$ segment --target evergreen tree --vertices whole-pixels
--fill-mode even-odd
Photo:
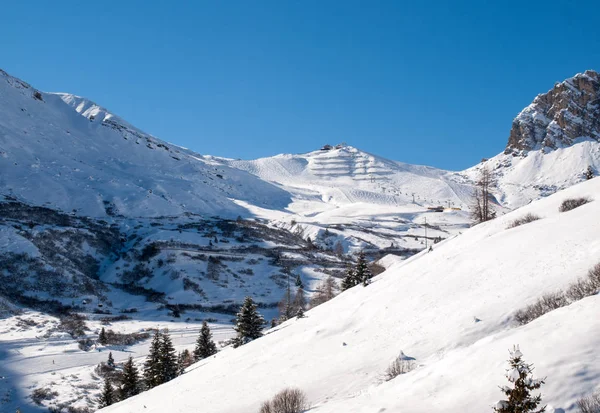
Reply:
[[[149,353],[144,364],[144,378],[147,388],[152,388],[161,384],[162,384],[162,369],[161,364],[162,360],[161,355],[161,334],[159,330],[157,330],[153,338],[149,352]]]
[[[138,371],[134,364],[132,356],[129,356],[127,361],[123,367],[122,382],[120,390],[120,396],[121,400],[123,400],[138,394],[140,393],[140,379]]]
[[[373,276],[369,268],[363,251],[361,251],[358,256],[356,267],[355,276],[356,280],[356,284],[361,283],[366,286],[370,283],[370,280]]]
[[[296,278],[295,282],[295,286],[298,288],[302,288],[304,287],[301,279],[300,275],[297,275]]]
[[[533,396],[529,392],[539,389],[544,382],[544,379],[536,379],[531,378],[533,369],[531,364],[526,364],[523,360],[522,354],[516,345],[510,353],[509,364],[510,368],[507,370],[506,377],[513,387],[507,386],[499,387],[508,399],[499,401],[494,408],[494,411],[498,413],[545,413],[546,407],[537,408],[541,402],[541,395]]]
[[[258,311],[256,305],[250,296],[247,296],[240,310],[237,314],[236,324],[234,328],[237,333],[237,336],[234,342],[234,347],[237,347],[262,336],[262,332],[264,320],[262,316]]]
[[[204,321],[200,331],[200,334],[196,342],[196,346],[193,353],[195,362],[196,361],[212,356],[217,353],[217,349],[215,344],[212,338],[212,334],[208,325],[206,321]]]
[[[354,269],[350,266],[348,266],[345,278],[343,279],[341,289],[342,287],[342,291],[344,291],[357,285],[356,278],[356,273]]]
[[[101,393],[98,399],[99,408],[103,408],[111,405],[117,401],[111,384],[108,378],[105,378],[104,385]]]
[[[108,341],[107,338],[106,334],[105,329],[103,326],[102,328],[99,335],[98,342],[102,345],[106,345]]]
[[[160,365],[161,369],[161,375],[162,383],[167,382],[177,377],[178,373],[177,354],[173,345],[170,337],[168,333],[163,333],[162,336],[160,346],[160,357],[161,361]]]
[[[588,165],[588,167],[585,173],[585,177],[588,181],[589,180],[593,178],[594,178],[594,172],[591,166],[592,165]]]
[[[115,366],[114,357],[113,359],[112,352],[109,352],[108,358],[107,361],[107,365],[110,367],[114,368]]]

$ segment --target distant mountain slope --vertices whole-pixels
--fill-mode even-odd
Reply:
[[[281,155],[249,161],[221,159],[224,164],[247,171],[266,180],[277,184],[293,193],[300,199],[314,199],[337,206],[359,202],[395,206],[413,203],[413,193],[415,202],[429,205],[466,206],[470,193],[470,182],[462,181],[453,173],[430,167],[406,164],[385,159],[346,145],[339,145],[334,148],[318,150],[304,154],[292,155]]]
[[[600,374],[597,351],[600,341],[600,324],[597,319],[600,296],[591,296],[549,313],[521,327],[512,318],[516,311],[534,302],[544,294],[565,289],[599,262],[600,235],[600,177],[567,189],[489,222],[472,228],[455,238],[437,245],[432,252],[425,252],[392,266],[366,287],[357,286],[307,313],[304,319],[289,321],[270,331],[262,338],[240,348],[224,350],[215,357],[193,365],[186,374],[164,385],[102,410],[107,413],[187,413],[200,410],[207,413],[235,413],[258,412],[261,403],[285,387],[296,387],[305,391],[315,413],[357,412],[464,413],[491,411],[491,406],[503,396],[497,386],[508,384],[503,376],[509,349],[515,344],[520,345],[526,361],[534,364],[536,377],[547,377],[542,393],[544,402],[573,413],[577,398],[591,393],[598,385]],[[387,367],[401,352],[415,359],[417,369],[386,382],[382,379]],[[568,212],[559,212],[559,206],[566,198],[587,197],[594,201]],[[532,212],[542,219],[509,230],[510,222]]]
[[[43,93],[4,72],[0,74],[0,194],[11,195],[25,202],[43,205],[69,212],[73,210],[82,215],[99,217],[109,215],[146,216],[178,215],[187,212],[234,217],[249,213],[230,199],[235,199],[270,208],[284,208],[289,202],[289,196],[285,191],[242,171],[206,162],[201,156],[148,135],[90,101],[72,95]]]
[[[518,114],[513,123],[506,150],[502,153],[464,172],[466,179],[475,179],[478,170],[484,166],[490,169],[494,175],[497,186],[495,193],[502,204],[510,208],[515,208],[585,180],[585,173],[589,167],[595,175],[600,174],[600,73],[589,70],[557,84],[548,92],[537,96],[531,104]]]

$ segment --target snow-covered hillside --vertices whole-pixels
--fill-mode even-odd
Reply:
[[[597,349],[600,344],[599,295],[591,296],[546,314],[526,325],[518,326],[512,318],[514,313],[547,293],[564,289],[600,261],[600,200],[600,179],[592,179],[489,222],[475,227],[408,260],[393,265],[367,287],[357,286],[307,313],[307,318],[289,321],[254,342],[237,349],[230,348],[209,359],[193,365],[186,374],[162,386],[102,410],[107,413],[163,412],[186,413],[198,411],[221,413],[257,412],[261,403],[285,387],[297,387],[307,392],[314,413],[365,412],[472,412],[491,411],[491,406],[502,396],[497,386],[505,384],[504,371],[509,347],[519,344],[527,362],[534,363],[536,376],[548,378],[542,389],[544,402],[573,413],[575,400],[599,387],[600,367]],[[401,352],[416,359],[417,369],[383,383],[384,370]],[[567,212],[558,212],[561,201],[573,197],[588,197],[594,201]],[[508,230],[509,223],[527,213],[537,214],[542,219]]]
[[[187,212],[214,215],[233,218],[248,215],[247,210],[234,203],[234,199],[269,208],[284,208],[289,202],[289,194],[243,171],[205,162],[200,156],[190,151],[164,142],[142,132],[88,100],[70,95],[39,92],[27,84],[0,70],[0,193],[12,196],[22,201],[87,216],[102,217],[109,215],[140,216],[173,216]]]

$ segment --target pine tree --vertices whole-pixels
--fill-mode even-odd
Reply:
[[[544,379],[536,379],[531,378],[533,369],[531,364],[526,364],[523,360],[522,354],[516,345],[510,353],[510,357],[508,361],[510,367],[507,371],[506,376],[509,382],[512,383],[513,387],[505,386],[499,387],[508,399],[499,401],[494,408],[494,411],[498,413],[545,413],[546,407],[537,408],[541,402],[541,395],[533,396],[529,392],[539,389],[544,382]]]
[[[115,367],[115,363],[114,359],[112,355],[112,352],[109,352],[108,358],[107,360],[107,364],[108,366],[113,368]]]
[[[204,321],[200,331],[200,333],[196,342],[196,346],[193,353],[195,362],[196,361],[212,356],[217,353],[217,349],[215,344],[212,338],[212,334],[208,325],[206,321]]]
[[[138,394],[140,393],[140,379],[138,371],[133,361],[132,356],[129,356],[128,361],[124,364],[122,378],[121,382],[120,395],[121,400],[123,400]]]
[[[357,285],[356,280],[356,274],[354,269],[350,266],[348,266],[345,278],[342,281],[342,291],[344,291]]]
[[[589,180],[593,178],[594,178],[594,172],[591,166],[592,165],[588,165],[588,167],[585,173],[585,177],[588,181]]]
[[[161,338],[160,349],[161,369],[162,383],[168,382],[178,376],[177,354],[170,337],[168,333],[163,333]]]
[[[106,345],[108,341],[107,338],[106,334],[105,329],[103,326],[102,328],[99,335],[98,342],[102,345]]]
[[[162,384],[161,349],[161,333],[157,330],[153,338],[149,352],[149,353],[144,364],[144,378],[147,388],[152,388],[161,384]]]
[[[355,275],[356,281],[355,279],[356,284],[361,283],[366,286],[370,283],[370,280],[373,276],[369,268],[363,251],[361,251],[358,256],[356,267]]]
[[[295,286],[298,288],[302,288],[304,287],[301,279],[300,275],[297,275],[296,278],[295,282]]]
[[[117,401],[111,384],[108,378],[105,378],[104,385],[101,393],[98,399],[99,408],[103,408],[111,405]]]
[[[258,311],[256,305],[250,296],[247,296],[240,310],[237,314],[237,320],[234,328],[237,333],[237,336],[234,342],[234,347],[237,347],[262,336],[262,332],[264,320],[262,316]]]

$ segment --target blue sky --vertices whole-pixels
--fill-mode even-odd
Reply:
[[[503,1],[359,1],[347,0],[141,1],[103,2],[10,0],[3,3],[0,15],[1,68],[45,91],[62,91],[86,96],[153,135],[202,153],[244,159],[314,150],[326,143],[346,142],[364,150],[396,160],[459,170],[504,150],[513,117],[537,95],[550,89],[554,83],[588,69],[600,70],[600,1]]]

